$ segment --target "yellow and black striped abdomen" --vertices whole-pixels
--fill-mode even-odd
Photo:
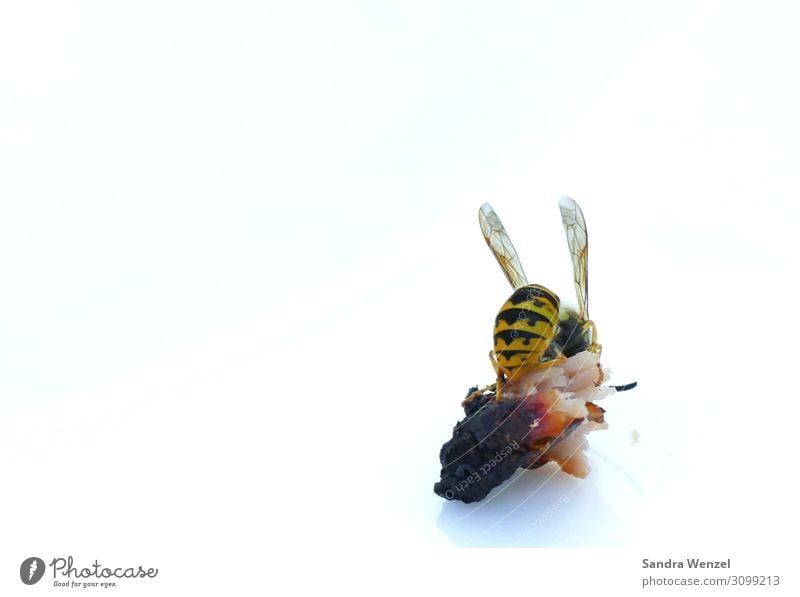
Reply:
[[[558,315],[560,302],[558,297],[543,286],[535,285],[527,285],[517,289],[503,305],[496,318],[494,333],[494,352],[499,364],[509,375],[516,369],[526,364],[537,364],[553,338],[558,321]]]

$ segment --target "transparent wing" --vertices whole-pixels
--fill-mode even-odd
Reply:
[[[508,280],[514,289],[527,285],[527,279],[516,251],[500,219],[488,203],[484,203],[479,209],[479,220],[481,229],[487,244],[496,258]]]
[[[578,204],[572,199],[565,196],[558,201],[573,265],[574,280],[581,320],[589,320],[588,307],[588,239],[586,223],[582,212]]]

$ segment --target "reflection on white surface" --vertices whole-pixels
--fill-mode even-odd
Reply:
[[[455,502],[445,503],[437,520],[438,527],[458,546],[481,547],[610,547],[623,545],[626,520],[633,502],[641,502],[645,497],[629,477],[609,463],[595,458],[597,454],[590,451],[589,456],[593,470],[587,479],[581,480],[565,474],[553,463],[532,471],[520,471],[481,502],[470,504]]]

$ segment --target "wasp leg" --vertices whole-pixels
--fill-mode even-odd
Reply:
[[[589,351],[595,354],[599,357],[602,351],[602,345],[596,342],[598,336],[596,324],[591,320],[587,320],[582,327],[582,333],[591,332],[591,342],[588,348]]]
[[[497,385],[493,383],[482,388],[478,389],[470,394],[462,401],[462,405],[463,405],[486,392],[486,391],[494,389]]]
[[[523,370],[526,372],[535,371],[557,365],[560,365],[566,362],[567,358],[564,354],[559,352],[554,358],[529,364],[527,363],[515,371]]]
[[[499,380],[503,374],[502,368],[497,360],[494,352],[490,351],[488,356],[489,356],[493,369]]]
[[[496,389],[496,400],[500,401],[503,387],[513,379],[514,375],[521,371],[523,368],[514,369],[511,373],[507,374],[506,372],[498,362],[493,352],[490,351],[489,356],[497,376]],[[545,361],[524,365],[524,370],[526,373],[543,369],[562,364],[567,360],[567,357],[560,352],[555,358]],[[474,397],[471,394],[468,399]]]
[[[553,366],[560,365],[567,361],[567,357],[563,353],[559,353],[555,358],[545,361],[540,362],[528,367],[526,367],[526,371],[531,370],[535,370],[552,367]]]
[[[511,382],[516,374],[524,371],[525,374],[538,371],[563,364],[567,361],[567,357],[560,352],[555,358],[546,361],[542,361],[531,364],[526,364],[522,367],[513,370],[507,378],[506,383]]]
[[[492,365],[497,377],[496,388],[496,392],[495,399],[500,402],[501,399],[501,389],[504,385],[506,381],[506,377],[504,371],[498,361],[493,351],[490,351],[489,354],[490,361]]]
[[[490,361],[497,377],[497,382],[486,386],[475,391],[470,394],[462,401],[462,405],[482,394],[486,391],[495,387],[496,399],[500,400],[500,388],[505,381],[505,375],[495,356],[493,351],[489,351],[489,355]]]

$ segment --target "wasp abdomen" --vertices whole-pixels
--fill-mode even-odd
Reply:
[[[540,362],[542,356],[553,338],[558,320],[559,298],[549,290],[539,285],[526,285],[516,290],[502,306],[496,318],[494,332],[494,352],[500,366],[509,373],[526,363],[532,364]]]

